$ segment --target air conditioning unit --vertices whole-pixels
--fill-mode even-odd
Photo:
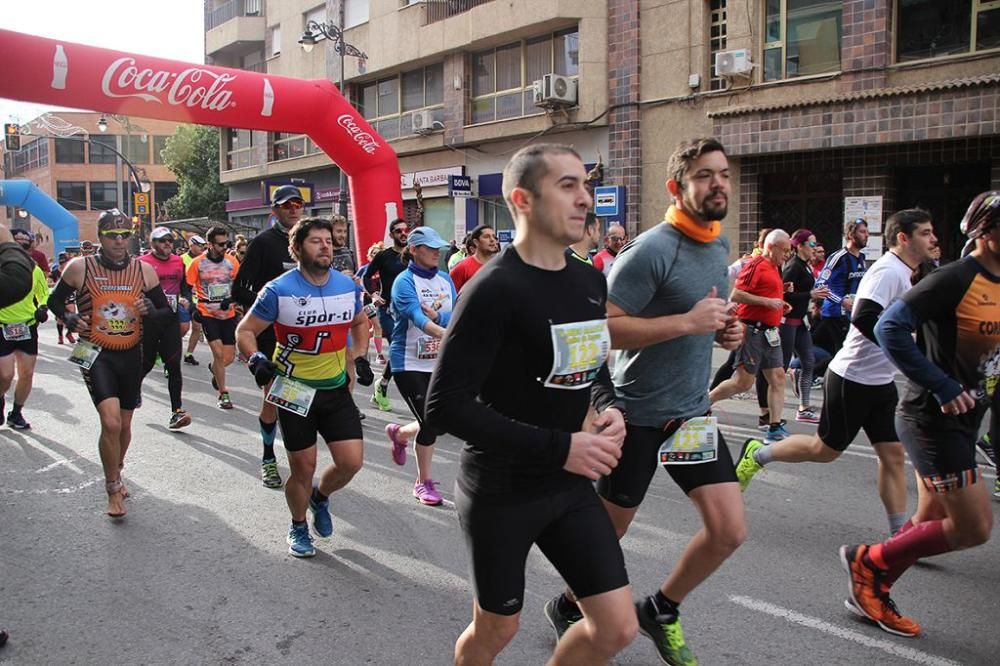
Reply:
[[[433,132],[435,120],[432,111],[424,110],[413,113],[412,122],[414,132],[422,134]]]
[[[737,50],[722,51],[715,54],[715,72],[717,76],[734,76],[741,75],[745,76],[750,74],[754,66],[750,59],[750,51],[747,49],[735,49]]]
[[[576,80],[559,74],[547,74],[540,80],[533,82],[533,96],[535,105],[543,107],[566,106],[575,106],[578,100]]]

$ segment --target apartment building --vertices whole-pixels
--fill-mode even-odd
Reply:
[[[165,217],[164,202],[178,192],[176,177],[164,164],[161,154],[167,139],[177,131],[176,122],[85,112],[61,111],[42,115],[22,125],[21,151],[3,153],[4,179],[28,179],[72,213],[79,221],[79,240],[97,241],[96,222],[102,211],[116,207],[128,213],[133,212],[128,194],[148,189],[150,212],[143,220],[147,224]],[[51,233],[43,223],[22,211],[6,207],[7,226],[14,228],[30,228],[39,235],[41,251],[52,256]],[[133,176],[129,163],[136,169]]]

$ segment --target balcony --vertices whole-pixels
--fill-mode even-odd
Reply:
[[[240,56],[252,51],[263,49],[266,28],[261,6],[262,0],[229,0],[215,5],[212,9],[206,2],[205,22],[206,36],[206,55],[214,58]]]
[[[485,4],[493,0],[421,0],[424,7],[424,25],[429,25],[466,12],[477,6]]]

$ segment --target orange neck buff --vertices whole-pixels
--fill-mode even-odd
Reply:
[[[721,221],[711,221],[708,228],[706,228],[697,222],[688,214],[674,205],[670,205],[665,215],[665,221],[673,225],[682,233],[692,239],[699,242],[708,243],[716,239],[721,234]]]

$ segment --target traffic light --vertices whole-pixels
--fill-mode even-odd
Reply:
[[[21,148],[19,126],[15,123],[4,123],[4,131],[5,149],[8,151],[19,151]]]

